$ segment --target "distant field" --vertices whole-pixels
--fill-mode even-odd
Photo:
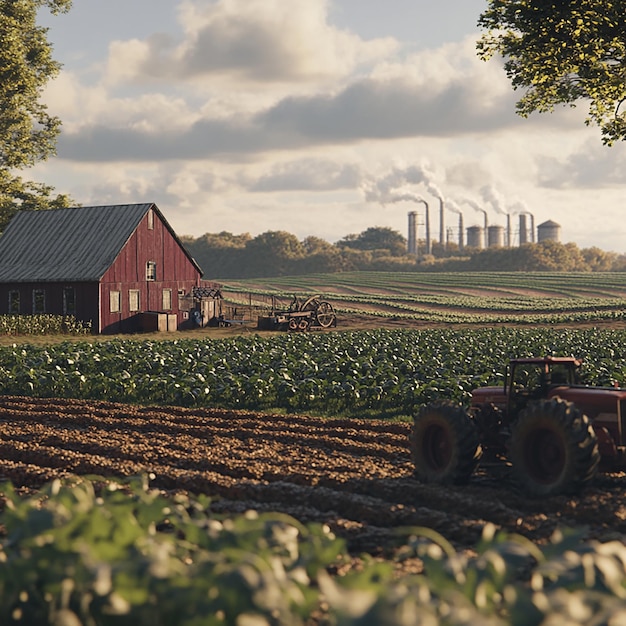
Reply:
[[[626,273],[500,273],[496,272],[450,273],[351,272],[259,279],[223,281],[223,293],[228,302],[242,305],[267,306],[272,298],[287,305],[294,294],[301,296],[316,294],[331,302],[338,312],[373,315],[420,321],[462,323],[512,322],[517,323],[555,323],[626,319]]]

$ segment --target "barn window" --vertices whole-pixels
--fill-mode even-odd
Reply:
[[[33,292],[33,314],[41,314],[45,313],[45,290],[41,289],[34,289]]]
[[[9,314],[16,315],[20,314],[20,292],[16,290],[9,292],[9,306],[8,310]]]
[[[63,287],[63,309],[64,315],[75,316],[76,312],[76,300],[75,289],[72,287]]]
[[[155,261],[148,261],[146,265],[146,281],[156,281],[157,265]]]
[[[147,228],[150,230],[154,229],[154,214],[152,209],[149,209],[148,213],[147,214]]]
[[[163,289],[162,296],[162,310],[171,310],[172,306],[172,289]]]
[[[129,311],[139,311],[140,305],[140,294],[139,290],[129,290]]]
[[[119,313],[121,310],[121,300],[119,291],[110,291],[110,313]]]

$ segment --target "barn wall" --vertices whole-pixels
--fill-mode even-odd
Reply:
[[[155,211],[152,230],[148,228],[148,215],[144,216],[138,227],[104,276],[100,283],[101,303],[101,332],[107,333],[118,332],[135,332],[141,330],[141,313],[149,311],[164,312],[177,315],[177,326],[184,326],[186,320],[184,316],[188,304],[179,303],[178,293],[188,294],[194,286],[200,285],[201,274],[194,265],[176,239]],[[156,262],[156,281],[146,281],[146,268],[148,260]],[[111,292],[120,292],[120,312],[110,312]],[[130,290],[139,290],[139,311],[130,311]],[[171,289],[172,293],[171,309],[163,310],[163,289]]]
[[[99,311],[98,306],[98,295],[99,289],[97,283],[51,283],[46,282],[42,283],[6,283],[0,284],[0,314],[5,315],[9,313],[9,292],[18,290],[20,294],[20,315],[33,315],[33,290],[43,290],[45,294],[45,314],[64,315],[63,292],[65,288],[74,288],[76,310],[75,315],[76,319],[85,322],[90,321],[93,329],[97,332]]]

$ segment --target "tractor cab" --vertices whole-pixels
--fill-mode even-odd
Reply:
[[[555,390],[560,387],[567,387],[577,384],[580,380],[579,372],[581,361],[572,357],[549,357],[512,359],[508,366],[505,379],[504,392],[507,397],[507,411],[509,415],[515,415],[527,405],[529,401],[558,395]]]
[[[580,380],[579,371],[582,362],[572,357],[547,357],[536,357],[511,359],[506,369],[504,382],[504,386],[497,386],[481,387],[473,390],[472,395],[471,405],[474,410],[480,410],[487,405],[492,405],[506,414],[511,416],[523,409],[530,400],[549,397],[557,395],[556,391],[559,387],[576,385]]]

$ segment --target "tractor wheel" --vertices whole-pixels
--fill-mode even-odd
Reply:
[[[577,492],[594,477],[600,458],[596,436],[587,418],[575,405],[560,398],[552,398],[531,403],[521,413],[512,427],[509,443],[509,458],[511,462],[514,480],[527,494],[537,497]]]
[[[438,401],[423,407],[415,417],[410,439],[411,454],[414,465],[414,475],[423,482],[445,484],[462,484],[468,481],[478,462],[481,453],[475,426],[463,406],[446,401]]]
[[[332,306],[329,302],[325,301],[321,301],[318,306],[316,310],[316,315],[317,321],[320,326],[324,328],[328,328],[335,323],[336,316]]]

